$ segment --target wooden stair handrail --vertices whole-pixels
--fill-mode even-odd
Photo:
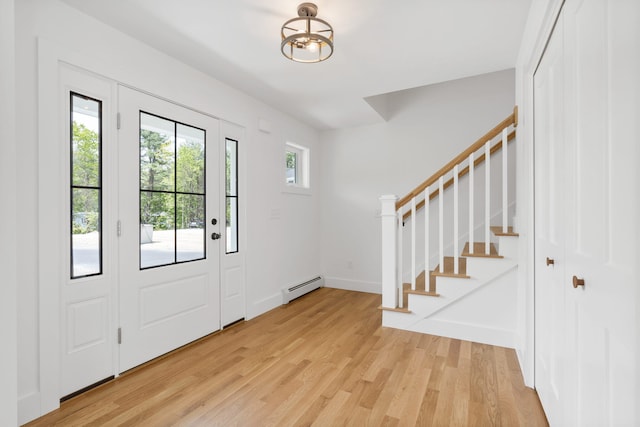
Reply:
[[[491,147],[490,151],[490,155],[493,155],[494,153],[502,148],[502,141],[499,141]],[[485,155],[484,153],[474,160],[474,167],[476,167],[485,161]],[[458,177],[461,178],[469,173],[469,166],[467,166],[459,172]],[[439,187],[429,194],[429,200],[431,200],[438,196],[439,192]],[[444,183],[443,190],[445,190],[452,185],[454,181],[453,177]],[[510,142],[515,138],[516,134],[515,130],[508,134],[507,140]],[[416,211],[424,207],[425,203],[425,199],[421,201],[416,204]],[[411,216],[411,210],[405,212],[403,216],[403,220],[405,220]]]
[[[482,147],[486,142],[491,140],[501,133],[503,129],[511,125],[517,126],[517,120],[518,110],[516,105],[512,113],[501,122],[461,153],[459,154],[439,170],[408,194],[396,202],[396,211],[407,204],[413,198],[418,196],[429,186],[437,182],[439,178],[449,172],[454,166],[463,162],[469,155]]]

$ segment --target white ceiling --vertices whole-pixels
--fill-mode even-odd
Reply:
[[[302,64],[289,61],[280,52],[280,29],[285,20],[297,16],[298,0],[62,0],[68,4],[154,47],[319,129],[341,128],[379,122],[381,117],[364,98],[450,80],[514,67],[519,46],[531,0],[317,0],[318,17],[329,22],[335,30],[335,48],[333,56],[323,63]]]

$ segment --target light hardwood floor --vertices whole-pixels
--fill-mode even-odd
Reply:
[[[211,336],[123,375],[110,382],[63,403],[60,409],[27,425],[32,426],[132,426],[337,426],[341,425],[364,426],[493,426],[543,426],[547,423],[536,393],[524,386],[514,350],[381,327],[380,296],[323,288],[280,308]]]

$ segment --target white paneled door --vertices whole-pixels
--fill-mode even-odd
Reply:
[[[119,86],[120,118],[118,175],[119,179],[120,229],[119,249],[120,285],[120,372],[124,371],[219,329],[220,323],[219,255],[224,218],[220,218],[219,122],[215,119],[128,88]]]
[[[635,99],[637,87],[638,52],[634,50],[633,28],[637,25],[639,2],[608,0],[567,0],[535,77],[536,271],[536,386],[551,425],[602,426],[638,426],[636,407],[640,397],[636,382],[638,371],[636,278],[637,268],[635,264],[639,184],[635,173],[636,141],[634,126],[638,111]],[[554,265],[546,266],[546,257],[554,259]]]
[[[565,181],[564,136],[564,99],[563,24],[559,20],[534,78],[535,96],[535,163],[536,167],[535,182],[535,272],[536,282],[535,297],[536,317],[535,340],[536,345],[535,378],[536,389],[550,421],[557,420],[560,414],[556,413],[566,395],[563,389],[563,378],[564,370],[561,364],[565,353],[565,293],[562,285],[563,275],[565,200],[561,183]]]
[[[65,397],[91,385],[113,376],[116,370],[115,323],[116,318],[114,261],[116,233],[114,228],[117,205],[109,202],[115,195],[110,166],[114,164],[115,142],[113,118],[114,112],[115,86],[113,82],[66,65],[61,65],[60,139],[65,166],[64,183],[64,199],[61,208],[65,213],[61,228],[66,236],[63,253],[64,265],[60,291],[60,346],[61,364],[59,397]]]
[[[225,224],[223,236],[224,244],[224,254],[221,258],[221,312],[222,328],[245,318],[244,254],[243,240],[240,236],[245,232],[240,227],[244,217],[244,208],[240,199],[242,175],[240,168],[240,155],[244,152],[243,141],[244,128],[225,122],[221,122],[221,142],[222,154],[225,159],[225,170],[221,170],[221,190],[224,194],[225,204]]]

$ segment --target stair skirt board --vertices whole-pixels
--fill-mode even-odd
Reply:
[[[439,299],[410,294],[411,313],[383,312],[383,326],[488,344],[513,348],[515,344],[515,325],[517,321],[516,304],[516,292],[517,266],[512,264],[511,268],[496,277],[488,280],[444,278],[446,282],[452,281],[450,289],[459,291],[462,286],[466,291],[449,293],[444,288]],[[503,310],[486,310],[487,305],[494,307],[501,307]]]
[[[302,283],[291,286],[287,288],[282,289],[282,303],[283,305],[287,304],[293,300],[321,287],[324,287],[324,279],[322,276],[318,276]]]

